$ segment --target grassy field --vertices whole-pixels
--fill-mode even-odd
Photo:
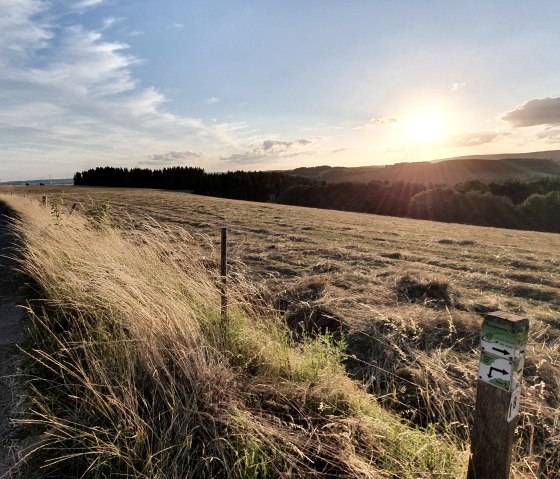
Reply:
[[[452,456],[456,469],[430,470],[425,458],[412,465],[394,460],[390,468],[365,457],[361,449],[372,442],[348,442],[335,452],[353,449],[354,459],[337,468],[340,476],[317,473],[321,477],[429,477],[455,476],[464,466],[464,455],[474,400],[480,324],[485,311],[504,310],[528,316],[531,326],[521,410],[514,455],[513,477],[551,478],[560,476],[560,275],[560,239],[559,235],[446,224],[386,217],[200,197],[179,192],[75,187],[4,187],[1,192],[28,195],[36,199],[47,193],[52,204],[58,192],[65,191],[59,228],[76,221],[66,213],[74,202],[78,211],[88,210],[91,199],[98,205],[110,200],[113,216],[133,238],[133,231],[145,231],[148,217],[177,231],[184,230],[193,236],[186,243],[196,246],[201,268],[217,272],[217,250],[220,226],[228,226],[230,241],[229,252],[232,284],[240,293],[233,305],[241,310],[249,303],[261,316],[276,317],[291,328],[291,347],[302,350],[327,330],[344,340],[343,373],[329,362],[335,376],[318,382],[326,388],[337,382],[346,384],[346,373],[354,380],[350,397],[358,398],[364,389],[394,417],[404,418],[430,438],[434,434],[456,445],[441,446],[439,459]],[[175,264],[187,271],[192,258],[179,244],[175,234],[165,250]],[[263,438],[251,431],[263,450],[269,451],[271,445],[258,442]],[[351,409],[347,417],[360,418],[361,409]],[[458,448],[455,453],[447,452],[447,447]],[[348,433],[340,430],[338,439]],[[265,477],[256,470],[254,477]],[[276,467],[285,474],[288,468]],[[40,248],[40,234],[35,247]]]

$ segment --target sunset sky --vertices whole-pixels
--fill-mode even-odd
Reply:
[[[238,169],[287,169],[299,166],[334,165],[354,166],[425,160],[464,155],[560,149],[560,1],[495,0],[491,1],[359,0],[195,0],[139,1],[117,0],[0,0],[0,180],[71,177],[75,171],[102,165],[156,168],[175,165],[200,166],[211,172]]]

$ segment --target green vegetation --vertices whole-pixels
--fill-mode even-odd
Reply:
[[[298,185],[290,187],[278,197],[278,202],[285,204],[371,213],[385,215],[400,216],[437,221],[509,228],[556,232],[560,232],[560,209],[558,208],[560,191],[560,176],[552,176],[529,182],[512,181],[492,183],[485,183],[478,180],[459,184],[452,187],[427,186],[414,183],[384,183],[380,182],[360,183],[327,183],[312,185]]]
[[[346,344],[328,333],[293,337],[278,316],[256,294],[254,287],[237,274],[231,288],[231,308],[227,323],[221,321],[219,294],[214,273],[206,268],[217,255],[180,227],[163,226],[153,221],[122,222],[119,230],[97,223],[94,229],[86,216],[62,214],[57,222],[38,203],[15,197],[4,198],[20,215],[14,226],[23,240],[21,267],[36,286],[30,309],[31,326],[26,346],[30,410],[20,422],[38,428],[42,435],[31,450],[22,471],[23,477],[96,477],[166,478],[211,477],[254,478],[295,477],[459,477],[465,470],[465,452],[432,428],[414,428],[384,409],[345,373]]]
[[[440,221],[545,231],[560,232],[560,177],[549,177],[530,182],[514,181],[488,184],[476,181],[457,185],[453,188],[435,188],[420,193],[411,199],[408,214],[412,217]]]

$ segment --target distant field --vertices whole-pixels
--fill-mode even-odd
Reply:
[[[364,382],[370,391],[380,395],[380,401],[420,425],[435,423],[465,439],[468,419],[473,407],[480,323],[484,312],[504,310],[527,316],[531,324],[530,343],[527,354],[521,418],[515,461],[516,477],[553,477],[560,469],[560,235],[449,224],[379,216],[202,197],[179,192],[149,190],[46,186],[42,187],[1,187],[0,192],[53,197],[62,190],[67,210],[74,203],[110,201],[115,217],[137,219],[148,215],[159,222],[183,226],[191,233],[207,235],[217,247],[220,227],[229,227],[231,273],[246,275],[270,306],[277,308],[297,333],[326,329],[342,334],[348,345],[347,369],[352,376]]]

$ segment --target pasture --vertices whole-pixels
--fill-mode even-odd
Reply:
[[[96,205],[110,201],[112,218],[129,230],[151,218],[161,224],[186,229],[205,253],[204,265],[217,273],[220,227],[228,227],[231,283],[244,290],[242,300],[277,317],[290,327],[295,343],[328,331],[345,342],[343,362],[348,375],[376,397],[379,404],[415,425],[432,430],[462,447],[467,447],[468,427],[474,403],[480,325],[484,313],[499,310],[510,311],[530,318],[530,341],[526,357],[521,411],[514,453],[514,477],[557,477],[560,471],[560,235],[497,229],[277,205],[236,201],[158,190],[44,186],[40,187],[3,187],[0,192],[35,197],[47,194],[51,203],[59,192],[64,191],[61,222],[70,221],[68,213],[74,202],[82,212],[92,200]],[[190,258],[177,258],[177,262],[188,262]]]

